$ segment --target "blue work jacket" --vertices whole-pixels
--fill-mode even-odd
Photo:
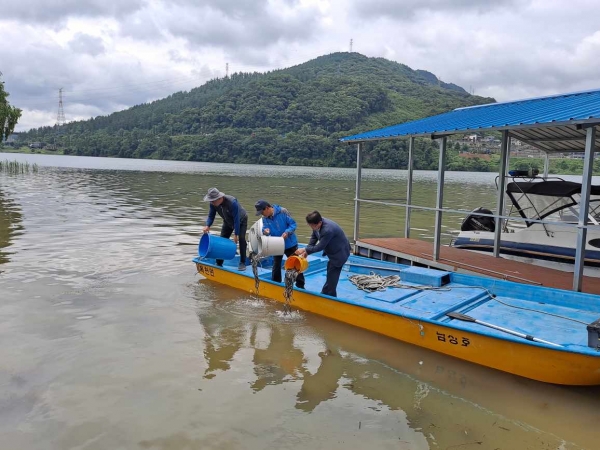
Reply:
[[[282,236],[285,231],[289,234],[285,240],[285,250],[298,244],[296,233],[297,224],[286,209],[278,205],[272,205],[274,211],[272,217],[262,217],[263,225],[263,235],[266,228],[270,230],[269,236]]]

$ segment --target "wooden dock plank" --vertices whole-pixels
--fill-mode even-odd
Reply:
[[[559,289],[572,290],[574,274],[558,270],[502,258],[496,258],[490,255],[444,246],[440,247],[440,257],[437,262],[433,261],[433,243],[415,239],[399,238],[370,238],[357,241],[357,247],[370,248],[383,253],[387,250],[401,255],[407,259],[415,260],[420,263],[431,263],[432,267],[446,268],[450,270],[475,273],[486,276],[514,281],[540,285]],[[582,284],[583,292],[600,295],[600,278],[584,276]]]

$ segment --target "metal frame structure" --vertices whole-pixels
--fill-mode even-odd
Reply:
[[[409,141],[408,170],[407,168],[408,176],[407,192],[406,199],[407,197],[406,203],[411,206],[412,200],[412,188],[413,170],[414,150],[414,146],[415,138],[411,137]],[[410,223],[411,209],[409,205],[406,209],[405,230],[405,237],[408,238],[410,237]]]
[[[600,125],[600,90],[545,97],[514,102],[498,103],[458,109],[444,114],[347,137],[339,141],[349,143],[357,143],[357,176],[356,180],[354,238],[355,244],[359,238],[360,203],[365,202],[407,207],[404,235],[408,239],[410,235],[410,218],[412,209],[435,210],[433,259],[438,262],[440,253],[442,216],[444,212],[470,213],[470,211],[458,211],[443,208],[443,198],[447,136],[485,131],[502,131],[501,156],[499,171],[499,185],[495,217],[496,225],[493,256],[500,257],[500,249],[502,220],[509,218],[504,215],[504,195],[506,187],[506,176],[510,155],[510,144],[512,138],[528,144],[546,153],[543,176],[547,178],[549,169],[549,153],[584,152],[584,160],[575,265],[572,290],[581,291],[582,287],[585,245],[588,226],[589,202],[594,155],[600,148],[599,136],[595,128]],[[407,204],[374,201],[360,198],[364,142],[401,139],[409,137]],[[430,208],[412,205],[413,162],[415,137],[427,137],[440,142],[436,207]]]

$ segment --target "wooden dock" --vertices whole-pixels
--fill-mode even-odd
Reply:
[[[471,251],[444,246],[440,250],[440,257],[437,261],[433,261],[433,243],[415,239],[399,238],[372,238],[358,240],[354,248],[357,254],[387,261],[428,267],[455,272],[473,274],[523,283],[568,290],[572,290],[573,282],[573,273],[566,272],[502,258],[496,258],[489,254],[476,253]],[[583,276],[582,291],[588,293],[600,295],[600,278]]]

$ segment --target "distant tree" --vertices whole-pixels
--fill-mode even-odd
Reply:
[[[0,142],[7,138],[13,131],[22,113],[21,109],[10,106],[7,99],[9,95],[4,88],[4,82],[0,81]],[[0,71],[0,77],[3,75]]]

